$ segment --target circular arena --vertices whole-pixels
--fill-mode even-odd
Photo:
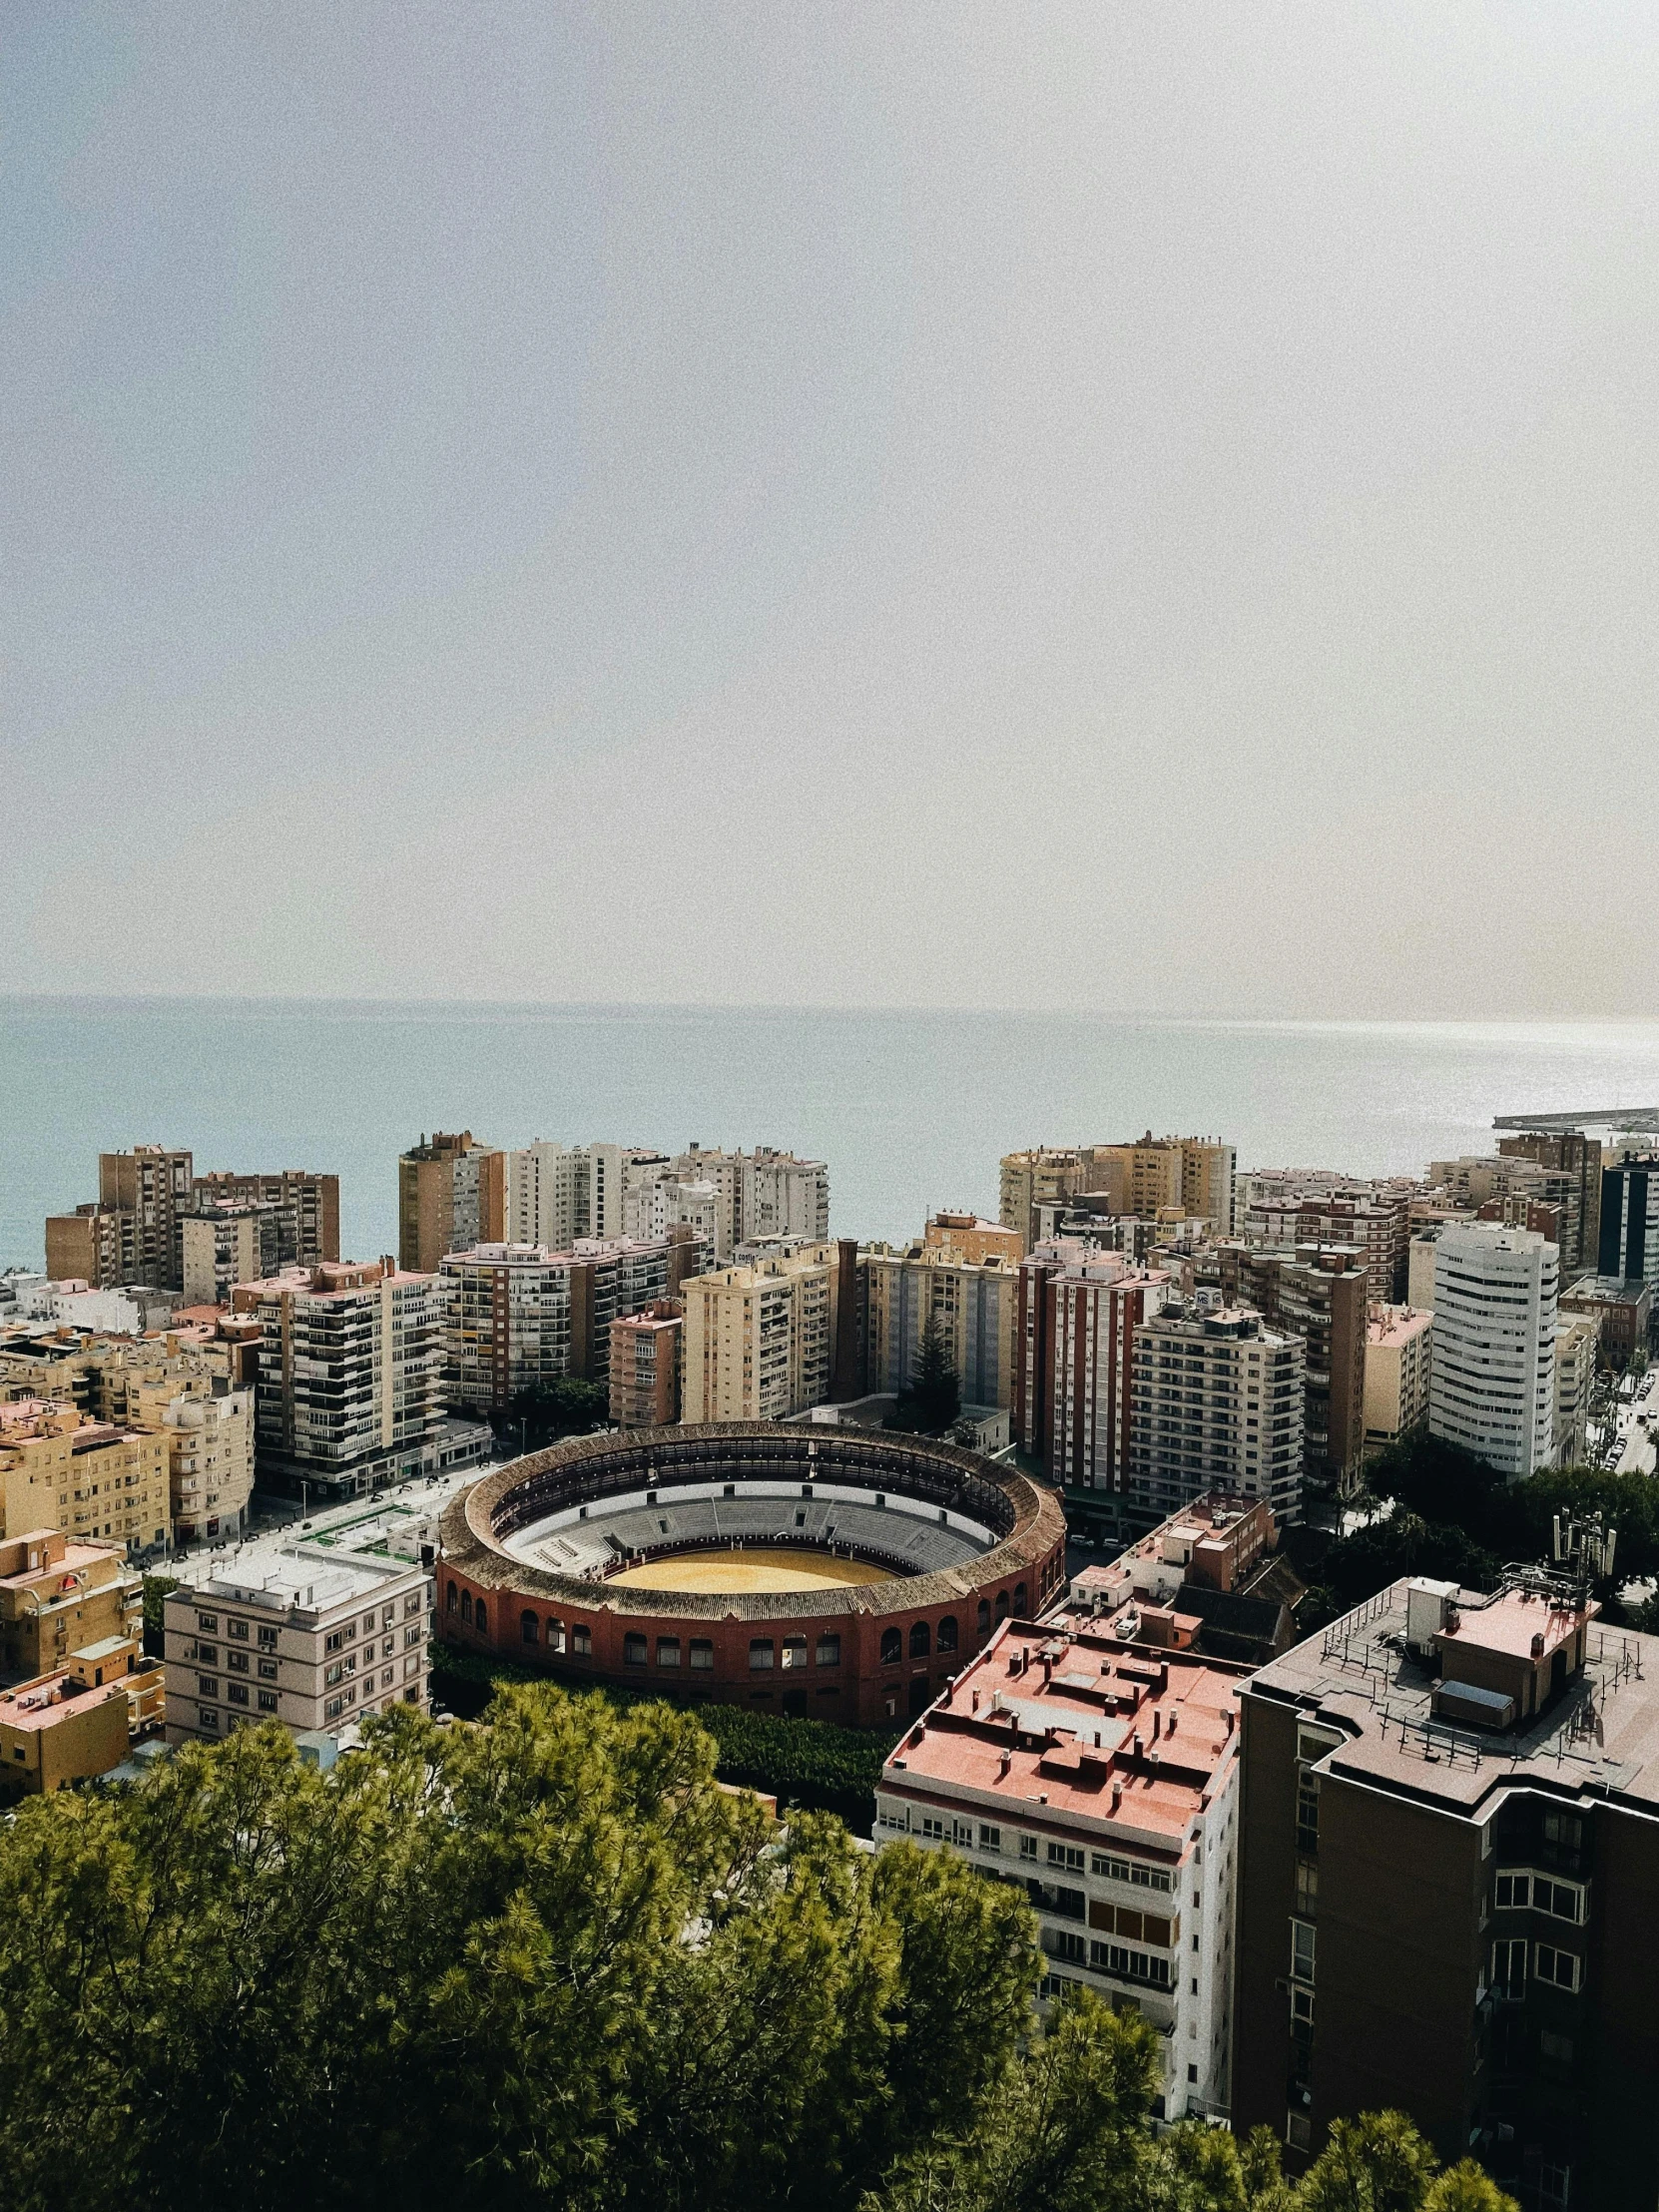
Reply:
[[[866,1726],[886,1725],[921,1711],[1005,1617],[1035,1617],[1063,1576],[1064,1519],[1053,1493],[963,1448],[929,1439],[822,1425],[754,1422],[671,1427],[576,1437],[514,1461],[476,1481],[445,1509],[438,1571],[442,1636],[458,1646],[544,1667],[563,1679],[601,1682]]]

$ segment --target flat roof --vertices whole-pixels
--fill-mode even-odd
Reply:
[[[1518,1782],[1571,1799],[1586,1794],[1626,1801],[1648,1813],[1659,1804],[1659,1638],[1588,1623],[1585,1667],[1543,1711],[1502,1732],[1457,1726],[1431,1710],[1441,1671],[1415,1658],[1406,1645],[1408,1578],[1402,1578],[1365,1604],[1258,1670],[1246,1686],[1245,1697],[1290,1705],[1341,1730],[1343,1740],[1319,1765],[1328,1770],[1469,1816]],[[1447,1652],[1443,1674],[1455,1680],[1455,1650],[1478,1645],[1482,1633],[1508,1640],[1522,1614],[1477,1592],[1459,1591],[1456,1600],[1462,1623]],[[1530,1608],[1527,1650],[1544,1608],[1535,1599]],[[1476,1616],[1500,1608],[1483,1632]]]
[[[884,1766],[881,1787],[901,1793],[941,1782],[1005,1804],[1009,1817],[1061,1816],[1098,1825],[1104,1840],[1115,1827],[1178,1846],[1237,1750],[1238,1697],[1249,1670],[1184,1652],[1131,1647],[1103,1634],[1009,1621],[906,1735]]]

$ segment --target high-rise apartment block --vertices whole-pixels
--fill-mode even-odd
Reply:
[[[1357,1472],[1365,1442],[1365,1390],[1369,1274],[1364,1253],[1356,1246],[1307,1243],[1283,1250],[1227,1239],[1194,1262],[1197,1281],[1220,1289],[1223,1304],[1257,1310],[1272,1326],[1296,1332],[1307,1345],[1304,1450],[1306,1478],[1325,1486],[1339,1485]]]
[[[1008,1621],[892,1750],[876,1790],[876,1847],[904,1838],[926,1850],[945,1850],[1026,1894],[1037,1916],[1046,1968],[1038,1995],[1052,2001],[1071,1983],[1092,1988],[1119,2008],[1135,2008],[1158,2030],[1163,2077],[1155,2112],[1168,2119],[1226,2113],[1231,2088],[1234,1868],[1239,1816],[1236,1716],[1246,1670],[1184,1651],[1147,1652],[1101,1633]]]
[[[1604,1278],[1645,1281],[1651,1291],[1659,1291],[1659,1154],[1627,1153],[1619,1162],[1602,1168],[1597,1272]]]
[[[98,1290],[130,1285],[176,1291],[185,1289],[185,1245],[191,1235],[197,1288],[207,1287],[206,1268],[222,1284],[227,1269],[251,1258],[263,1265],[309,1264],[338,1256],[338,1177],[301,1171],[244,1175],[224,1171],[197,1177],[190,1151],[138,1145],[131,1151],[99,1155],[99,1199],[46,1222],[47,1274],[55,1281],[81,1281]],[[212,1262],[204,1257],[215,1240],[188,1226],[194,1219],[223,1217],[245,1208],[256,1210],[258,1251],[247,1245],[248,1232],[215,1245]]]
[[[1044,1457],[1049,1477],[1069,1489],[1093,1492],[1115,1526],[1129,1486],[1132,1440],[1132,1375],[1139,1334],[1172,1294],[1167,1274],[1132,1267],[1116,1254],[1065,1253],[1057,1266],[1033,1268],[1024,1278],[1028,1296],[1042,1299],[1044,1310],[1035,1332],[1047,1348],[1035,1385],[1041,1396],[1035,1426],[1045,1438]]]
[[[682,1406],[685,1419],[696,1422],[785,1417],[827,1400],[832,1392],[841,1325],[856,1327],[855,1316],[845,1315],[837,1247],[823,1245],[755,1265],[717,1270],[686,1281],[682,1291],[684,1306]]]
[[[708,1263],[708,1245],[678,1230],[673,1236],[650,1240],[579,1240],[570,1250],[554,1252],[532,1245],[488,1243],[445,1257],[439,1271],[447,1302],[445,1333],[447,1397],[453,1402],[486,1413],[501,1413],[526,1393],[564,1377],[607,1382],[613,1323],[678,1293],[681,1283]]]
[[[256,1444],[262,1479],[283,1488],[346,1496],[482,1456],[488,1431],[451,1431],[445,1420],[442,1381],[446,1295],[437,1276],[408,1273],[387,1259],[375,1264],[336,1263],[235,1288],[235,1313],[258,1322],[261,1332]]]
[[[683,1334],[683,1306],[677,1298],[654,1301],[644,1310],[612,1321],[610,1336],[610,1409],[612,1419],[622,1428],[662,1426],[679,1421],[681,1409],[681,1354]]]
[[[1365,1358],[1365,1441],[1369,1448],[1394,1444],[1425,1426],[1428,1418],[1433,1337],[1433,1314],[1407,1306],[1373,1306],[1369,1309]]]
[[[1089,1186],[1091,1154],[1079,1148],[1037,1148],[1003,1156],[999,1171],[999,1221],[1019,1234],[1028,1248],[1037,1241],[1036,1208],[1043,1203],[1068,1205]]]
[[[1565,1240],[1561,1258],[1562,1282],[1596,1267],[1599,1252],[1602,1150],[1599,1140],[1579,1131],[1528,1131],[1499,1136],[1496,1147],[1500,1156],[1531,1161],[1552,1175],[1569,1179],[1573,1189],[1560,1192]]]
[[[435,1132],[399,1157],[398,1166],[399,1269],[408,1274],[434,1274],[445,1256],[483,1242],[501,1242],[505,1235],[507,1154],[476,1142],[469,1131],[456,1133]]]
[[[1653,1295],[1647,1283],[1640,1279],[1629,1281],[1616,1277],[1585,1276],[1561,1293],[1557,1308],[1563,1318],[1575,1315],[1590,1318],[1597,1329],[1600,1361],[1608,1367],[1622,1371],[1639,1355],[1645,1361],[1649,1343]]]
[[[999,1256],[976,1264],[937,1247],[913,1243],[901,1249],[874,1243],[858,1256],[865,1276],[865,1382],[870,1392],[902,1392],[915,1380],[924,1336],[932,1325],[955,1371],[963,1403],[1004,1407],[1011,1399],[1018,1273]]]
[[[1248,1243],[1288,1249],[1307,1244],[1357,1247],[1365,1257],[1369,1297],[1376,1303],[1391,1303],[1404,1294],[1412,1186],[1397,1182],[1384,1184],[1346,1184],[1337,1189],[1259,1198],[1243,1211],[1239,1229]]]
[[[1434,1349],[1430,1389],[1430,1429],[1434,1434],[1469,1451],[1513,1481],[1553,1464],[1557,1289],[1557,1248],[1535,1232],[1481,1223],[1450,1223],[1441,1231],[1435,1262]]]
[[[1137,1142],[1053,1149],[1043,1148],[1006,1155],[1000,1163],[999,1212],[1002,1223],[1018,1231],[1030,1248],[1044,1232],[1037,1213],[1040,1206],[1070,1207],[1089,1195],[1109,1214],[1143,1219],[1188,1217],[1209,1222],[1215,1234],[1226,1234],[1233,1223],[1235,1148],[1212,1139],[1168,1137],[1154,1139],[1150,1132]]]
[[[164,1601],[168,1742],[218,1741],[236,1727],[275,1719],[296,1734],[338,1729],[400,1703],[424,1707],[433,1586],[427,1567],[394,1557],[346,1553],[318,1564],[301,1552],[256,1583],[225,1574],[169,1593]]]
[[[1184,1306],[1166,1307],[1138,1328],[1131,1382],[1130,1461],[1124,1493],[1125,1527],[1151,1527],[1204,1492],[1220,1489],[1267,1502],[1280,1524],[1299,1520],[1302,1502],[1307,1346],[1298,1334],[1268,1327],[1254,1311],[1227,1309],[1202,1297]]]
[[[1321,2151],[1334,2119],[1387,2107],[1406,2112],[1448,2162],[1474,2154],[1533,2212],[1650,2212],[1659,2188],[1652,2087],[1659,2074],[1659,2028],[1652,2000],[1652,1918],[1659,1885],[1659,1639],[1600,1629],[1580,1584],[1528,1571],[1489,1596],[1422,1579],[1398,1583],[1254,1675],[1244,1686],[1232,2126],[1240,2134],[1263,2124],[1288,2144],[1293,2172]]]

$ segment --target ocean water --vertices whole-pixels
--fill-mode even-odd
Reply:
[[[612,1140],[664,1146],[777,1144],[830,1162],[832,1231],[863,1237],[907,1237],[939,1206],[995,1212],[999,1156],[1025,1144],[1121,1139],[1146,1131],[1218,1134],[1236,1144],[1240,1167],[1332,1165],[1355,1173],[1419,1172],[1429,1158],[1489,1148],[1494,1114],[1659,1105],[1659,1023],[1573,1025],[1233,1022],[1075,1015],[347,1002],[0,998],[0,1263],[41,1264],[44,1216],[96,1195],[96,1153],[148,1141],[192,1148],[199,1169],[304,1167],[341,1176],[342,1251],[365,1258],[395,1247],[396,1155],[432,1128],[467,1128],[489,1143]]]

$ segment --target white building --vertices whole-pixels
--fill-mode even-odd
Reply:
[[[343,1727],[399,1702],[425,1706],[427,1650],[436,1589],[425,1567],[396,1559],[349,1556],[319,1566],[298,1555],[255,1583],[227,1573],[169,1593],[164,1602],[168,1742],[217,1741],[237,1726],[276,1719],[295,1733]]]
[[[1037,1994],[1051,2000],[1071,1981],[1142,2013],[1159,2032],[1163,2077],[1160,2111],[1168,2119],[1225,2112],[1230,2099],[1233,1907],[1238,1835],[1238,1696],[1249,1669],[1179,1651],[1149,1651],[1094,1632],[1009,1621],[899,1742],[884,1767],[876,1797],[876,1847],[907,1839],[924,1849],[952,1851],[990,1878],[1018,1886],[1037,1913],[1046,1969]]]
[[[1475,1454],[1513,1481],[1553,1464],[1558,1249],[1537,1232],[1478,1222],[1446,1223],[1436,1246],[1429,1426],[1432,1433]]]

